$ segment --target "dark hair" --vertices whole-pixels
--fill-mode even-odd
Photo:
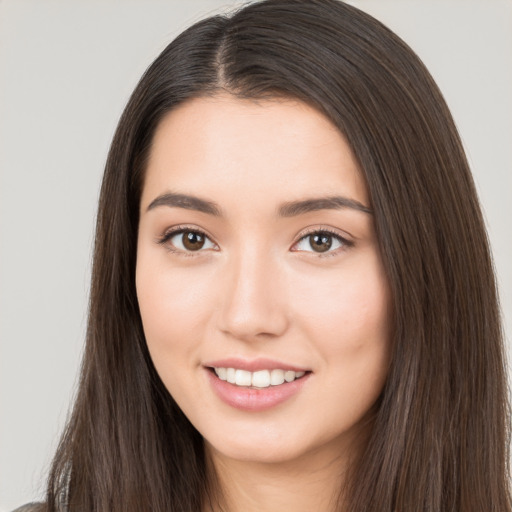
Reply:
[[[369,190],[382,259],[391,288],[393,337],[391,366],[366,447],[347,483],[343,511],[511,511],[508,481],[508,412],[502,338],[494,274],[485,229],[471,175],[454,123],[438,88],[420,60],[404,42],[371,16],[336,0],[269,0],[254,3],[229,16],[213,16],[190,27],[168,46],[143,75],[122,116],[109,153],[99,203],[87,341],[76,402],[51,470],[47,499],[48,510],[56,510],[68,501],[71,511],[199,511],[209,492],[202,438],[174,402],[155,371],[146,346],[135,291],[136,244],[139,204],[146,162],[155,130],[164,115],[186,100],[223,91],[242,98],[289,97],[307,102],[327,116],[346,137],[359,163]]]

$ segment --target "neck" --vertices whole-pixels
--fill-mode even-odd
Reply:
[[[213,503],[205,506],[204,510],[208,512],[281,512],[286,509],[296,512],[310,512],[317,509],[326,512],[338,510],[341,497],[340,493],[342,488],[347,467],[347,457],[332,456],[340,452],[333,451],[328,458],[325,453],[310,453],[292,461],[278,462],[257,462],[231,459],[221,454],[207,444],[208,463],[213,488],[218,490]]]

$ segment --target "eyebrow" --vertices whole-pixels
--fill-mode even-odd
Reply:
[[[220,217],[222,216],[221,210],[216,203],[194,196],[185,194],[169,192],[159,196],[150,203],[147,209],[149,211],[159,206],[175,207],[198,211],[215,216]]]
[[[356,200],[340,196],[328,196],[285,202],[276,210],[279,217],[292,217],[315,211],[324,210],[337,210],[347,208],[362,212],[368,214],[373,214],[373,210]],[[154,199],[148,206],[147,211],[163,206],[171,207],[175,207],[198,211],[218,217],[223,217],[221,208],[214,202],[190,195],[170,192],[161,195]]]
[[[356,210],[364,213],[371,214],[373,213],[372,209],[364,205],[360,202],[356,200],[340,196],[330,196],[326,197],[314,198],[287,202],[280,206],[278,210],[279,217],[291,217],[310,212],[327,209],[328,210],[337,210],[347,208]]]

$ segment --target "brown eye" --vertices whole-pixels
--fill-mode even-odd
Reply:
[[[159,240],[159,244],[167,246],[169,250],[179,253],[180,252],[184,253],[201,252],[207,249],[215,249],[216,246],[205,233],[198,230],[178,228],[167,233]]]
[[[325,233],[316,233],[318,234],[313,234],[309,236],[309,241],[310,245],[315,252],[326,252],[331,248],[332,244],[332,235]]]
[[[205,237],[201,233],[190,231],[186,231],[182,233],[182,241],[183,245],[187,250],[194,251],[201,249],[204,245],[205,241]]]
[[[345,249],[353,246],[353,242],[350,241],[335,233],[319,230],[304,236],[298,241],[293,250],[297,251],[310,252],[316,253],[320,255],[323,253],[334,254],[338,252],[337,249]]]

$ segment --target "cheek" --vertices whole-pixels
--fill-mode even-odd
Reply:
[[[333,272],[323,278],[317,277],[316,283],[303,282],[304,288],[296,294],[297,299],[295,317],[301,319],[302,330],[307,333],[307,338],[313,343],[320,356],[322,368],[329,377],[327,385],[337,390],[338,395],[343,397],[345,404],[352,404],[355,414],[372,404],[382,390],[388,372],[390,352],[390,320],[391,316],[389,288],[379,259],[371,253],[353,260],[339,272]]]
[[[206,325],[214,303],[211,288],[211,276],[201,275],[201,271],[180,268],[170,269],[166,253],[156,258],[151,254],[145,254],[142,249],[138,256],[136,279],[137,296],[147,345],[155,366],[165,381],[165,377],[160,370],[167,372],[185,358],[192,358],[202,339],[201,333]]]
[[[386,344],[389,337],[390,297],[388,285],[380,261],[372,251],[352,260],[341,269],[321,275],[317,274],[306,279],[302,278],[294,295],[296,303],[295,317],[302,318],[310,338],[318,340],[320,345],[330,352],[342,351],[370,345]]]

